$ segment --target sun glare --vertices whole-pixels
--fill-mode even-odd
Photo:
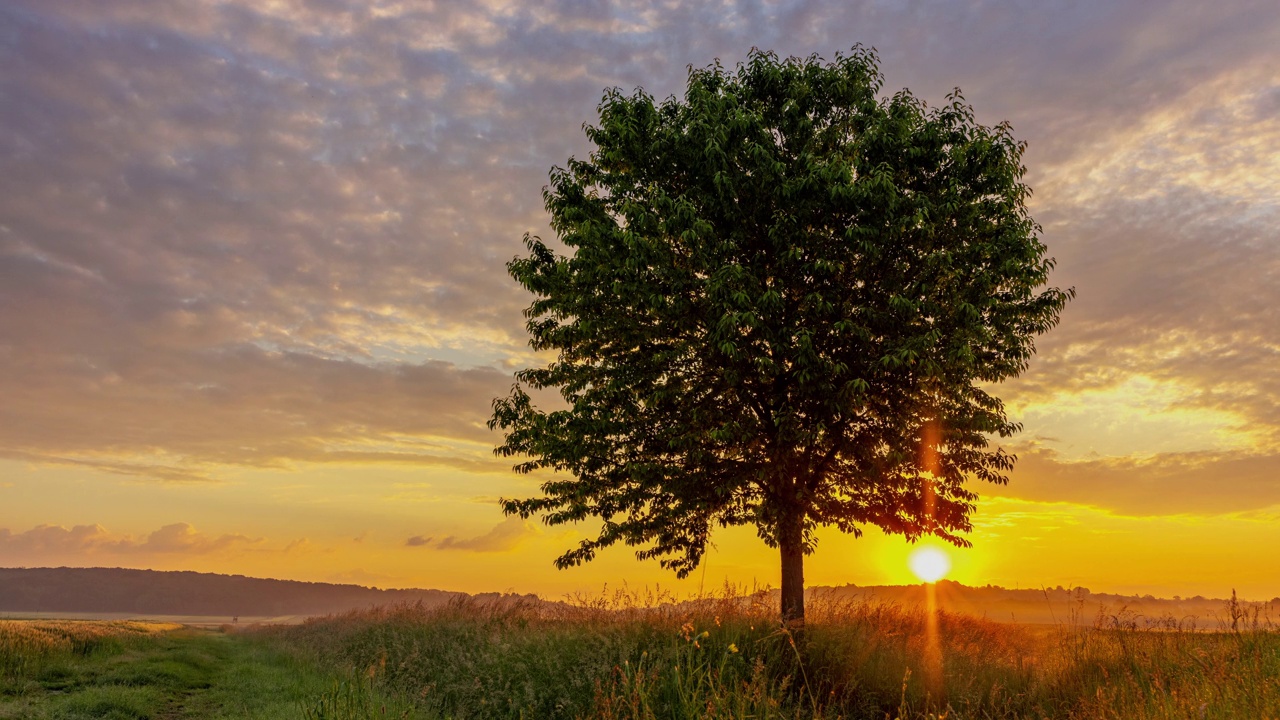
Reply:
[[[908,563],[911,570],[918,578],[928,583],[934,583],[946,576],[951,567],[951,563],[946,553],[936,547],[922,547],[915,550],[909,557]]]

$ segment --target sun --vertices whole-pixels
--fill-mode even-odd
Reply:
[[[946,576],[951,568],[951,561],[945,552],[935,547],[921,547],[912,552],[908,560],[909,567],[916,576],[927,583],[934,583]]]

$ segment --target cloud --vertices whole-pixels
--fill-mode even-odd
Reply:
[[[979,483],[973,488],[985,497],[1017,498],[1041,502],[1062,502],[1105,509],[1130,516],[1183,515],[1190,516],[1215,516],[1280,505],[1280,453],[1267,455],[1209,452],[1166,453],[1147,458],[1106,458],[1066,461],[1052,449],[1022,449],[1009,485],[1001,487]]]
[[[5,548],[6,554],[33,553],[77,553],[95,550],[105,545],[111,545],[117,542],[111,539],[105,528],[99,525],[79,525],[69,529],[60,526],[48,525],[41,525],[24,532],[16,533],[6,528],[0,529],[0,548]]]
[[[188,523],[176,523],[164,526],[142,538],[113,534],[101,525],[78,525],[70,528],[54,525],[42,525],[17,534],[6,528],[0,528],[0,549],[9,557],[63,556],[76,554],[149,555],[177,554],[198,555],[214,553],[235,547],[244,547],[258,545],[262,540],[239,534],[208,535],[200,532]]]
[[[29,461],[85,465],[113,473],[182,482],[209,478],[218,464],[270,466],[288,462],[390,462],[412,464],[449,464],[466,469],[494,469],[488,452],[493,443],[483,425],[490,401],[511,382],[503,373],[487,368],[461,369],[448,363],[370,367],[353,361],[325,359],[303,354],[285,355],[246,347],[217,353],[181,368],[171,367],[172,381],[133,382],[128,373],[110,384],[58,368],[34,368],[17,377],[0,379],[0,390],[8,400],[0,412],[0,456]]]
[[[526,230],[550,235],[538,198],[550,166],[590,151],[579,127],[592,118],[603,87],[644,87],[658,97],[681,92],[688,64],[734,63],[754,45],[787,54],[833,53],[857,41],[879,48],[889,93],[904,85],[933,103],[959,84],[985,123],[1009,120],[1025,140],[1035,215],[1059,264],[1053,282],[1080,290],[1057,329],[1043,337],[1028,374],[997,389],[1013,411],[1028,416],[1028,432],[1064,438],[1051,455],[1026,454],[1011,492],[1088,499],[1118,507],[1233,507],[1250,502],[1214,478],[1237,477],[1260,498],[1275,493],[1265,476],[1280,448],[1280,250],[1275,240],[1280,198],[1280,79],[1272,63],[1280,16],[1274,3],[1227,0],[1208,18],[1197,1],[959,4],[858,4],[821,2],[428,4],[192,2],[17,2],[0,10],[0,309],[0,458],[88,467],[111,476],[186,483],[225,479],[230,468],[342,462],[438,465],[461,471],[506,471],[488,452],[496,440],[483,427],[492,399],[510,387],[510,368],[532,364],[519,312],[529,300],[504,271]],[[1163,404],[1154,413],[1188,434],[1202,417],[1215,437],[1180,451],[1147,438],[1126,457],[1075,457],[1066,444],[1147,401],[1133,387],[1149,387]],[[1103,396],[1115,401],[1073,414],[1050,410]],[[449,549],[486,544],[446,537]]]
[[[410,547],[421,547],[429,545],[433,540],[433,538],[429,536],[425,537],[420,535],[416,535],[408,538],[405,542],[405,546]]]
[[[404,48],[373,46],[338,51],[366,68],[354,75],[332,66],[333,55],[309,44],[327,17],[309,29],[243,6],[152,14],[126,3],[113,11],[16,5],[0,10],[11,33],[1,47],[6,95],[26,108],[0,110],[0,155],[15,166],[0,182],[10,194],[0,200],[0,395],[0,456],[84,465],[113,473],[182,481],[214,477],[217,465],[319,461],[458,462],[469,453],[439,446],[441,439],[490,444],[483,429],[490,400],[508,386],[510,374],[478,366],[519,353],[518,294],[491,248],[469,241],[518,203],[485,201],[484,213],[457,213],[500,178],[465,178],[483,163],[431,153],[422,120],[438,114],[416,96],[401,108],[394,89],[366,87],[378,66],[397,79]],[[462,133],[449,146],[467,155],[475,116],[449,123],[444,134]],[[506,303],[505,322],[493,325],[494,301]],[[229,47],[219,38],[240,29],[241,46]],[[470,86],[470,70],[459,65],[461,92]],[[38,174],[33,186],[13,177]]]
[[[512,550],[525,538],[537,532],[526,521],[516,516],[511,516],[501,522],[488,532],[477,537],[461,539],[451,535],[440,540],[436,547],[440,550],[462,550],[476,552],[502,552]]]
[[[144,542],[131,546],[128,541],[120,541],[118,546],[134,552],[151,553],[171,553],[200,554],[214,552],[236,545],[260,543],[262,539],[255,539],[239,534],[229,534],[213,537],[197,532],[194,527],[186,523],[175,523],[163,527],[151,533]]]

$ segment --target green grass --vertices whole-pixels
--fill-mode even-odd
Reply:
[[[1147,718],[1228,719],[1280,719],[1280,632],[1257,615],[1216,632],[1190,632],[1171,619],[1143,619],[1118,611],[1085,624],[1044,627],[1009,625],[942,613],[935,641],[930,641],[925,613],[866,603],[817,607],[799,644],[774,621],[776,608],[726,600],[681,607],[649,607],[631,597],[621,601],[569,606],[455,604],[446,608],[398,607],[358,613],[264,631],[276,644],[293,648],[309,661],[369,677],[374,686],[412,705],[414,718],[826,718],[869,719],[1068,718],[1075,720]]]
[[[119,623],[24,623],[15,620],[0,630],[0,718],[65,720],[94,719],[126,720],[195,718],[232,719],[385,717],[380,712],[387,704],[368,682],[350,682],[344,675],[316,667],[289,651],[258,637],[164,626],[159,632],[139,630],[137,622],[127,633]],[[93,640],[78,643],[56,641],[66,634]],[[392,717],[405,715],[393,701],[388,708]]]
[[[589,603],[564,604],[460,602],[443,608],[400,606],[236,633],[116,623],[0,623],[0,718],[296,718],[300,720],[526,718],[602,718],[608,720],[653,720],[673,718],[843,718],[849,720],[1102,719],[1280,720],[1280,634],[1269,620],[1234,602],[1216,632],[1194,631],[1172,618],[1137,618],[1123,609],[1057,627],[1007,625],[942,613],[931,636],[924,612],[864,602],[813,606],[803,638],[779,629],[772,605],[732,598],[671,606],[623,594]]]

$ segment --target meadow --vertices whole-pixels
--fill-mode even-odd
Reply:
[[[960,720],[970,718],[1280,718],[1280,632],[1259,608],[1231,602],[1217,620],[1138,617],[1119,607],[1085,616],[1083,608],[1058,626],[1012,625],[945,613],[936,616],[934,633],[926,612],[870,602],[816,603],[802,638],[778,628],[775,603],[734,597],[671,605],[649,596],[620,595],[557,605],[527,603],[487,604],[459,602],[443,608],[390,607],[261,631],[311,662],[364,675],[373,686],[414,705],[414,718],[836,718]]]
[[[124,720],[198,718],[231,719],[322,718],[335,701],[351,695],[345,677],[299,660],[295,654],[250,635],[239,635],[170,623],[52,620],[0,620],[0,718],[28,720],[75,720],[93,718]],[[377,698],[369,688],[361,688],[360,702],[371,703]]]
[[[814,603],[801,636],[778,628],[775,605],[766,596],[734,596],[672,604],[655,595],[619,594],[567,603],[458,601],[444,607],[389,606],[312,620],[301,625],[208,630],[139,624],[0,621],[0,718],[610,718],[832,718],[894,720],[1173,718],[1280,718],[1280,631],[1258,608],[1232,602],[1217,619],[1144,618],[1118,608],[1078,613],[1056,626],[1002,624],[964,615],[938,614],[874,602]]]

